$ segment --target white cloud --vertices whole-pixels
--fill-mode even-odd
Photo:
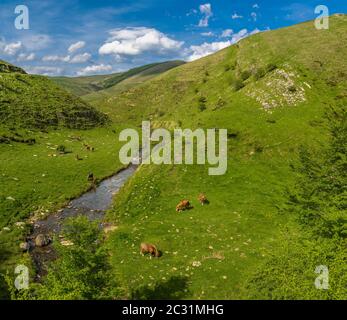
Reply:
[[[88,66],[84,68],[77,72],[77,75],[81,76],[93,74],[100,73],[108,71],[110,71],[113,69],[111,65],[107,65],[102,64],[98,65],[94,65]]]
[[[206,56],[212,54],[229,46],[236,43],[242,39],[254,34],[258,33],[261,31],[258,29],[254,29],[251,33],[250,31],[249,33],[247,29],[243,29],[238,32],[232,35],[232,38],[229,40],[220,42],[216,42],[208,43],[206,42],[198,46],[190,46],[190,47],[186,52],[187,56],[188,54],[187,60],[189,61],[193,61]]]
[[[257,22],[257,13],[253,12],[252,11],[251,16],[255,22],[256,20]]]
[[[83,41],[79,41],[73,44],[68,48],[68,52],[71,53],[72,53],[84,47],[85,47],[86,43]]]
[[[254,4],[252,7],[256,9],[259,9],[260,8],[258,4]]]
[[[230,17],[234,20],[237,19],[241,19],[244,17],[240,15],[239,15],[236,13],[235,13]]]
[[[214,33],[212,32],[203,32],[205,33],[201,33],[201,35],[206,37],[210,37],[214,36]]]
[[[5,54],[10,55],[12,56],[17,54],[18,51],[22,49],[23,46],[21,41],[17,41],[19,42],[15,42],[7,44],[6,44],[3,50]]]
[[[79,54],[73,57],[69,62],[72,63],[84,63],[91,59],[91,54],[87,53],[82,53],[84,54]]]
[[[253,35],[261,32],[262,31],[257,28],[253,30],[250,34],[251,35]]]
[[[231,29],[227,29],[223,31],[221,35],[222,38],[226,38],[231,36],[233,34],[233,30]]]
[[[28,73],[33,74],[38,74],[48,76],[52,76],[61,74],[63,70],[62,69],[57,67],[40,66],[36,66],[34,67],[24,67],[24,68]]]
[[[208,27],[209,25],[209,20],[213,15],[212,8],[210,3],[206,3],[199,6],[200,13],[204,15],[204,16],[199,22],[199,27]]]
[[[236,43],[242,39],[250,35],[250,34],[247,29],[241,29],[239,32],[233,35],[231,41],[233,42],[231,43]]]
[[[191,53],[189,57],[188,56],[188,61],[193,61],[201,58],[206,56],[223,49],[231,45],[233,43],[230,41],[226,41],[224,42],[218,42],[208,43],[206,42],[199,46],[190,46],[190,50],[189,50]]]
[[[52,41],[52,38],[51,40],[50,36],[43,34],[34,34],[36,35],[31,35],[21,38],[21,40],[25,48],[29,49],[27,50],[36,51],[41,50],[47,48]]]
[[[91,57],[91,54],[87,53],[82,53],[84,54],[79,54],[72,57],[69,55],[64,56],[54,55],[48,55],[43,57],[42,60],[42,61],[47,62],[56,62],[73,63],[71,64],[78,63],[84,63],[88,61]]]
[[[138,28],[134,28],[118,29],[110,31],[110,37],[104,45],[99,48],[99,54],[104,55],[112,54],[117,55],[135,56],[147,52],[156,52],[161,54],[172,51],[177,51],[180,49],[184,42],[179,42],[168,37],[168,36],[153,28],[140,27]]]
[[[51,55],[47,55],[49,56],[44,56],[42,59],[42,61],[47,62],[58,62],[56,61],[65,62],[69,62],[71,58],[70,55],[65,56]]]
[[[34,53],[26,54],[22,53],[18,55],[17,60],[18,61],[33,61],[35,58],[36,57]]]

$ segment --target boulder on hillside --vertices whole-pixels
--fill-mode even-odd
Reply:
[[[19,246],[22,251],[25,252],[29,251],[30,249],[30,244],[27,242],[21,242]]]
[[[51,242],[51,240],[49,236],[48,235],[40,234],[35,238],[35,245],[38,247],[43,247],[49,245]]]

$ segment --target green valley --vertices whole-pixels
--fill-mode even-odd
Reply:
[[[346,215],[346,179],[347,15],[335,15],[330,18],[330,30],[316,30],[312,21],[277,30],[258,33],[207,57],[188,63],[177,61],[149,65],[118,74],[73,78],[51,78],[29,75],[19,68],[0,61],[0,182],[3,187],[0,192],[0,273],[7,274],[20,262],[31,263],[30,252],[23,253],[19,247],[33,227],[29,218],[49,216],[92,187],[87,178],[91,172],[96,178],[96,184],[123,168],[117,154],[124,143],[119,141],[119,133],[126,128],[141,128],[141,121],[150,121],[153,128],[223,129],[228,129],[228,170],[224,176],[208,176],[208,165],[168,165],[142,164],[114,197],[112,207],[107,211],[104,222],[115,228],[105,234],[94,224],[80,218],[70,224],[64,239],[72,241],[73,245],[64,247],[54,238],[60,257],[48,268],[48,275],[24,294],[12,288],[7,277],[0,287],[3,298],[22,299],[333,299],[346,299],[347,220]],[[315,268],[326,264],[330,271],[330,290],[317,290],[314,285],[317,275]],[[158,258],[139,254],[141,243],[154,243],[163,254]],[[183,199],[190,200],[191,210],[176,212],[176,205]],[[209,203],[201,206],[197,196],[204,193]],[[34,266],[31,271],[32,281],[35,273]]]

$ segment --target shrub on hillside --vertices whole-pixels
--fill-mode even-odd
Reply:
[[[70,241],[74,244],[70,246],[64,246],[55,241],[55,248],[59,258],[55,261],[51,263],[48,269],[48,275],[44,277],[40,283],[32,284],[29,292],[24,292],[25,296],[23,298],[23,290],[19,292],[12,286],[13,281],[9,281],[10,290],[13,299],[65,300],[104,299],[116,299],[120,293],[119,287],[110,273],[111,269],[108,260],[107,252],[100,246],[102,238],[102,232],[99,227],[98,222],[90,222],[87,217],[80,216],[80,217],[68,220],[64,226],[63,233],[65,239]]]
[[[249,299],[332,299],[347,300],[346,286],[347,280],[347,219],[346,214],[347,156],[347,126],[346,109],[342,107],[333,109],[327,115],[331,133],[331,139],[328,147],[320,153],[312,153],[304,147],[300,152],[300,166],[297,170],[299,175],[295,188],[289,199],[289,207],[285,210],[290,214],[295,214],[301,227],[301,233],[293,238],[285,238],[264,264],[254,274],[248,281],[245,289]],[[315,269],[321,265],[328,267],[330,290],[318,290],[314,285],[315,280],[318,276]]]
[[[241,72],[240,78],[241,76],[242,81],[245,81],[250,78],[251,74],[252,73],[248,70],[244,70],[246,71]]]
[[[231,68],[232,67],[228,64],[224,66],[224,69],[226,72],[230,70]]]
[[[263,78],[263,76],[264,78],[266,74],[266,70],[263,68],[259,68],[255,71],[254,76],[255,80],[259,80]]]
[[[266,71],[267,73],[272,71],[278,68],[276,64],[274,63],[268,63],[266,67]]]
[[[238,91],[244,87],[245,87],[245,86],[244,82],[240,79],[234,79],[232,82],[232,86],[234,90],[234,91]]]
[[[198,107],[200,111],[202,111],[206,110],[206,106],[207,98],[203,96],[200,97],[198,103],[199,101]]]
[[[62,154],[65,154],[66,152],[66,147],[63,145],[59,145],[56,150],[58,150],[56,151]]]

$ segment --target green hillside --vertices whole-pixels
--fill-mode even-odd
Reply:
[[[30,256],[21,253],[18,247],[25,236],[25,230],[18,230],[15,223],[36,215],[47,215],[90,187],[86,178],[91,171],[99,180],[122,168],[117,155],[122,144],[117,139],[123,128],[139,128],[142,120],[150,120],[153,128],[228,129],[228,170],[224,176],[208,176],[209,165],[142,165],[116,196],[113,207],[107,213],[106,220],[118,228],[106,236],[97,234],[98,226],[93,229],[91,224],[77,221],[80,230],[66,238],[80,243],[65,248],[59,247],[61,255],[41,284],[27,293],[29,298],[91,299],[118,299],[347,299],[346,280],[347,245],[346,164],[347,42],[347,15],[337,15],[330,18],[330,30],[316,30],[312,21],[286,28],[257,34],[217,53],[196,61],[182,65],[162,73],[146,70],[116,83],[122,76],[98,80],[114,84],[111,88],[82,97],[101,112],[107,113],[112,122],[109,127],[83,131],[63,129],[46,133],[23,132],[16,130],[13,134],[37,139],[34,145],[12,141],[0,143],[0,161],[5,164],[0,175],[0,184],[7,186],[0,191],[0,227],[9,227],[0,231],[0,265],[3,271],[16,265],[19,259],[28,262]],[[317,265],[329,267],[329,290],[317,290],[314,285]],[[158,259],[139,255],[141,241],[156,244],[163,255]],[[174,209],[181,199],[190,199],[193,209],[179,213]],[[202,206],[197,199],[200,193],[206,193],[209,204]],[[59,154],[55,151],[62,143],[70,153]],[[95,153],[85,150],[83,142],[96,147]],[[15,93],[7,90],[5,99]],[[103,257],[96,264],[92,257]],[[84,161],[76,161],[75,156],[80,155]],[[27,76],[33,80],[45,78]],[[18,74],[10,74],[15,80]]]
[[[310,22],[274,31],[260,33],[243,40],[237,44],[210,56],[174,69],[142,85],[108,99],[96,101],[95,105],[108,110],[117,109],[117,119],[121,122],[128,121],[138,123],[143,119],[183,121],[182,127],[214,122],[214,127],[220,123],[224,126],[239,126],[233,118],[236,114],[249,121],[248,117],[257,116],[271,118],[271,113],[290,113],[289,107],[311,104],[319,101],[317,109],[324,103],[319,102],[321,96],[326,99],[325,91],[343,90],[346,73],[345,52],[347,46],[345,29],[346,15],[331,17],[332,28],[328,30],[316,30]],[[246,104],[253,112],[246,114],[239,112],[240,104]],[[199,108],[201,98],[206,98],[205,108]],[[307,108],[301,108],[300,112],[305,112]]]
[[[85,102],[62,89],[45,77],[26,74],[22,69],[15,67],[0,61],[0,124],[9,127],[20,127],[30,129],[45,129],[51,127],[62,127],[79,129],[96,127],[105,124],[107,120],[106,116],[96,110]]]
[[[325,299],[346,297],[347,293],[341,280],[346,270],[343,263],[347,257],[346,246],[335,245],[328,237],[316,241],[306,235],[307,225],[301,227],[288,204],[291,192],[301,189],[295,187],[298,177],[293,167],[299,166],[299,151],[302,145],[311,150],[317,161],[331,137],[326,114],[329,107],[341,108],[347,97],[347,64],[345,59],[347,51],[347,16],[333,16],[330,21],[330,30],[316,30],[311,22],[279,30],[257,34],[213,55],[179,67],[130,90],[99,101],[95,105],[111,114],[115,122],[139,125],[142,120],[152,120],[152,127],[213,128],[227,128],[229,133],[228,170],[227,175],[216,177],[208,176],[207,166],[187,165],[144,166],[116,198],[115,207],[109,214],[109,219],[120,227],[105,244],[111,253],[115,272],[126,284],[129,296],[142,299],[151,298],[238,299],[245,298],[296,299]],[[313,284],[316,277],[315,267],[325,263],[335,270],[330,275],[332,289],[328,292],[316,290]],[[138,245],[142,242],[156,243],[163,252],[162,259],[152,260],[138,255]],[[189,199],[194,206],[193,210],[180,214],[175,213],[175,206],[181,199]],[[197,194],[205,192],[211,204],[203,207],[197,202]],[[294,248],[290,256],[287,251],[288,246]],[[346,211],[340,211],[339,215],[346,218]],[[336,251],[336,256],[330,256],[331,249]],[[270,265],[273,274],[266,273]],[[286,276],[286,270],[292,273]]]
[[[78,77],[56,77],[50,78],[55,82],[62,87],[70,92],[75,94],[81,96],[96,92],[113,87],[125,80],[134,78],[138,80],[138,82],[151,78],[170,69],[183,64],[183,61],[169,61],[167,62],[159,63],[155,63],[135,68],[128,71],[107,75],[101,75]]]
[[[51,77],[51,80],[66,90],[78,96],[82,96],[95,91],[102,90],[103,88],[102,84],[104,80],[117,75],[118,74],[112,74],[110,75],[99,75],[79,77]]]
[[[26,72],[22,69],[6,62],[2,60],[0,60],[0,73],[10,73],[14,72],[24,74],[26,74]]]

